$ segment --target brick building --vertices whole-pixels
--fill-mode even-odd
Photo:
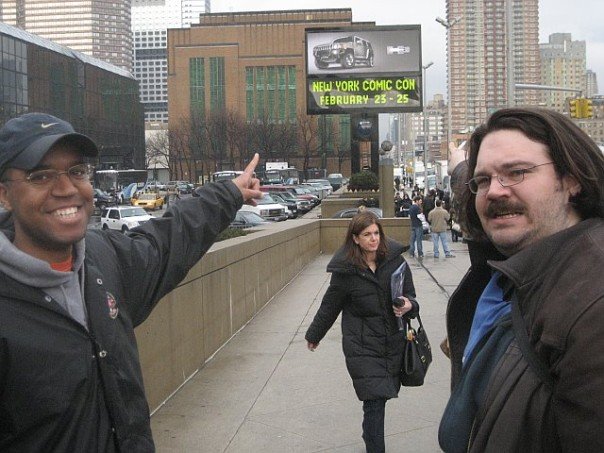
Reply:
[[[305,94],[305,28],[355,27],[361,23],[352,23],[352,9],[309,10],[214,13],[200,15],[200,23],[187,28],[168,30],[168,94],[169,128],[173,131],[187,123],[193,130],[196,118],[207,128],[211,117],[222,111],[228,116],[236,115],[247,125],[275,125],[298,124],[307,121]],[[194,149],[192,136],[188,138],[189,153],[198,153],[199,159],[193,159],[193,163],[173,167],[176,172],[195,180],[211,171],[239,167],[253,151],[260,150],[262,161],[287,159],[290,165],[299,168],[326,168],[327,172],[340,172],[350,175],[350,115],[324,115],[312,118],[311,134],[314,142],[305,160],[299,144],[286,149],[286,137],[279,142],[283,149],[273,149],[267,146],[264,152],[258,147],[237,161],[228,157],[235,145],[224,120],[225,127],[212,129],[211,140],[222,144],[229,152],[210,163],[200,157],[208,155]],[[176,140],[171,141],[172,157]],[[366,27],[375,23],[362,23]]]

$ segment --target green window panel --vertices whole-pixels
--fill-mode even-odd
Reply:
[[[210,94],[211,98],[210,100],[211,110],[223,110],[226,108],[225,91],[225,66],[224,57],[210,57]]]
[[[205,119],[205,63],[204,58],[197,57],[189,59],[189,75],[190,97],[190,106],[191,116],[198,116]]]
[[[289,66],[288,69],[288,118],[292,119],[296,118],[297,111],[296,106],[296,68],[293,66]]]

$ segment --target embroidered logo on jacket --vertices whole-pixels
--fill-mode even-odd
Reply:
[[[109,309],[109,317],[112,319],[116,319],[118,315],[119,310],[117,307],[117,303],[115,297],[109,292],[106,293],[107,297],[107,302]]]

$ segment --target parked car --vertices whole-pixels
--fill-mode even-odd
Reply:
[[[176,189],[181,194],[189,194],[193,192],[194,186],[194,185],[190,183],[185,182],[183,183],[177,184]]]
[[[145,184],[145,189],[148,189],[152,191],[165,190],[166,190],[166,183],[160,181],[150,180]]]
[[[289,191],[279,191],[277,192],[269,191],[272,197],[276,193],[287,201],[292,201],[296,203],[297,209],[300,212],[305,213],[311,210],[315,205],[315,198],[309,198],[305,196],[298,195],[297,193],[293,193]]]
[[[288,218],[298,218],[298,207],[295,200],[291,199],[286,199],[283,195],[286,193],[279,193],[269,192],[269,194],[277,203],[282,205],[287,208]]]
[[[330,182],[326,179],[308,179],[305,183],[317,186],[321,185],[323,189],[324,193],[324,197],[331,195],[333,191],[333,189]]]
[[[359,212],[358,208],[346,208],[335,213],[331,218],[351,218]],[[380,208],[370,207],[365,208],[365,209],[374,213],[378,218],[382,218],[383,216],[382,210]]]
[[[102,190],[94,187],[93,199],[95,207],[102,211],[102,210],[108,206],[112,206],[116,204],[115,198],[108,194]]]
[[[125,232],[153,218],[143,208],[135,206],[117,206],[115,207],[109,207],[104,209],[101,214],[101,228],[105,230],[110,229],[117,230]]]
[[[275,221],[282,221],[287,219],[286,207],[277,203],[266,193],[263,198],[255,200],[257,205],[255,206],[247,205],[243,205],[240,210],[249,211],[256,213],[266,220]]]
[[[271,223],[261,217],[257,214],[253,212],[244,210],[239,210],[236,214],[235,219],[231,222],[230,227],[233,228],[250,228],[256,226],[266,225]]]
[[[334,174],[330,174],[326,177],[328,181],[331,185],[334,192],[344,185],[347,184],[347,179],[340,173],[332,173]]]
[[[145,209],[150,209],[154,211],[163,207],[164,201],[164,197],[160,195],[156,192],[152,192],[148,193],[139,194],[138,198],[132,198],[132,206],[139,206]]]
[[[290,195],[297,199],[302,200],[306,200],[310,202],[311,206],[308,210],[313,207],[317,205],[320,201],[317,196],[310,193],[310,191],[307,191],[305,187],[300,185],[292,185],[274,184],[276,185],[261,186],[260,189],[261,191],[269,193],[285,193],[287,197]],[[298,208],[299,210],[304,209],[304,205],[300,204]]]
[[[190,184],[188,181],[180,180],[175,180],[173,181],[169,181],[166,185],[166,190],[168,190],[174,192],[178,189],[180,192],[180,188],[185,189],[183,190],[188,190]]]

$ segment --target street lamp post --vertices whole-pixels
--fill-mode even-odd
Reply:
[[[422,66],[423,72],[422,102],[423,104],[423,127],[424,145],[423,154],[424,166],[426,172],[427,170],[427,157],[428,135],[428,124],[427,117],[426,98],[426,94],[427,80],[426,73],[427,69],[433,65],[433,62],[430,62]]]
[[[447,127],[447,160],[448,158],[448,145],[451,141],[452,131],[452,102],[451,98],[452,94],[451,85],[451,58],[450,29],[462,19],[462,16],[458,16],[450,21],[437,17],[435,20],[446,28],[447,32],[447,83],[447,118],[448,122]]]
[[[379,154],[379,183],[380,187],[379,198],[380,206],[384,217],[394,217],[394,207],[393,164],[393,160],[388,154],[393,148],[392,142],[386,140],[380,145]]]

